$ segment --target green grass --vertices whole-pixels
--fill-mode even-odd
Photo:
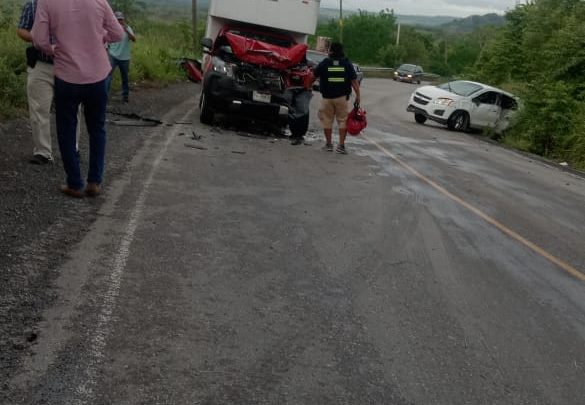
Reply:
[[[2,4],[0,8],[1,15],[0,16],[0,119],[13,117],[22,114],[26,108],[26,77],[25,54],[26,43],[16,36],[16,23],[20,10],[16,3],[7,2]]]
[[[140,20],[131,25],[137,36],[137,42],[133,44],[130,76],[132,81],[163,85],[184,78],[185,74],[179,67],[177,61],[184,57],[195,57],[197,50],[193,49],[191,26],[187,21],[171,22],[156,20]]]
[[[180,68],[177,61],[184,57],[195,57],[201,49],[194,49],[190,23],[186,20],[182,21],[166,21],[155,18],[142,18],[129,22],[137,36],[137,42],[133,44],[130,77],[131,82],[151,86],[162,86],[183,79],[186,75]],[[8,119],[25,114],[27,106],[26,93],[26,78],[25,49],[27,44],[16,36],[16,26],[20,13],[20,3],[8,2],[0,6],[2,13],[0,17],[0,119]],[[203,20],[198,27],[198,39],[202,37],[204,29]],[[119,75],[115,74],[114,88],[119,87]]]

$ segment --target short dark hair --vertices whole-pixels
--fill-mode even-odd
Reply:
[[[329,52],[332,57],[337,58],[342,58],[345,56],[344,53],[343,45],[341,43],[337,42],[333,42],[330,47]]]

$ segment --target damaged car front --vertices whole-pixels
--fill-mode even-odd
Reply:
[[[288,125],[293,134],[301,136],[307,132],[309,121],[309,108],[313,75],[306,62],[305,56],[307,48],[306,44],[295,44],[290,38],[276,32],[259,31],[237,27],[226,27],[219,34],[214,44],[210,38],[203,38],[202,44],[207,55],[204,64],[204,74],[200,105],[200,121],[205,124],[212,124],[216,113],[236,113],[253,120],[271,121],[283,126]]]

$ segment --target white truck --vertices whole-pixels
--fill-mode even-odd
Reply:
[[[308,36],[315,33],[321,0],[210,0],[206,34],[202,41],[204,51],[202,91],[200,98],[200,121],[205,124],[212,124],[216,113],[240,113],[249,119],[266,120],[289,126],[293,136],[303,136],[307,130],[309,121],[309,107],[313,76],[306,60],[307,40]]]

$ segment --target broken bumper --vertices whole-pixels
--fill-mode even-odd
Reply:
[[[407,112],[411,112],[417,114],[423,115],[424,116],[428,119],[436,122],[443,125],[447,125],[448,119],[431,114],[430,114],[425,110],[412,104],[410,104],[407,108]],[[444,114],[444,109],[443,112]]]
[[[254,90],[244,86],[238,85],[232,78],[214,73],[209,73],[205,78],[204,85],[204,89],[209,105],[214,111],[228,113],[235,113],[244,115],[249,118],[267,121],[272,121],[277,120],[286,122],[289,116],[290,111],[289,106],[290,101],[286,97],[286,93],[282,94],[276,94],[272,93],[270,96],[270,102],[254,101]]]

